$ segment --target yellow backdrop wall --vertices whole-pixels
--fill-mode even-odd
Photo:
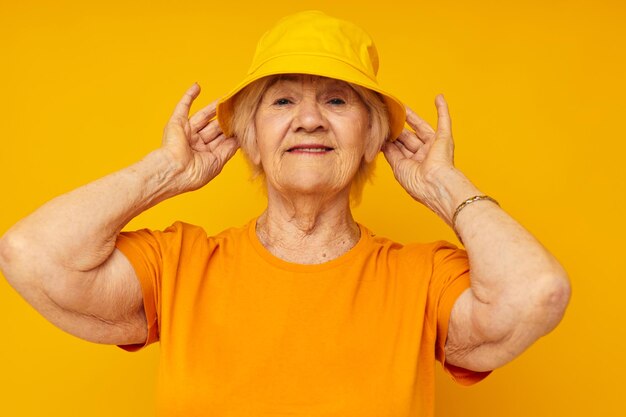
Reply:
[[[188,1],[111,1],[103,2],[4,0],[0,6],[0,234],[48,199],[132,163],[159,145],[162,129],[176,101],[195,80],[204,88],[194,108],[202,107],[234,86],[246,71],[259,36],[281,16],[313,7],[364,26],[376,40],[381,57],[380,82],[433,124],[436,119],[434,96],[442,91],[449,102],[457,148],[457,165],[485,192],[497,198],[503,207],[539,238],[563,262],[573,281],[573,298],[562,325],[519,358],[474,387],[461,389],[439,372],[437,410],[438,416],[623,416],[626,339],[622,306],[626,284],[624,128],[626,85],[626,6],[623,1],[591,0],[503,2],[499,1],[386,1],[381,3],[358,1],[244,1],[230,2]],[[0,283],[0,416],[152,416],[158,345],[132,355],[110,346],[91,344],[59,331],[43,319],[2,279]],[[216,180],[201,190],[169,200],[134,219],[128,228],[164,228],[176,219],[199,224],[212,234],[232,225],[240,225],[261,211],[265,203],[257,185],[249,182],[247,169],[239,153]],[[381,157],[374,183],[366,188],[362,204],[355,211],[357,219],[379,233],[403,242],[444,238],[456,242],[454,235],[437,217],[405,195]]]

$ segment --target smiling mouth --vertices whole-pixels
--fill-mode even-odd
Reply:
[[[288,149],[287,152],[292,153],[323,153],[335,150],[333,148],[320,145],[299,145]]]

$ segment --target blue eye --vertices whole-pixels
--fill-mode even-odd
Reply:
[[[345,101],[342,99],[338,98],[334,98],[330,100],[327,102],[333,105],[340,105],[345,104]]]
[[[291,101],[289,99],[285,98],[280,98],[275,101],[274,104],[281,106],[283,106],[291,103]]]

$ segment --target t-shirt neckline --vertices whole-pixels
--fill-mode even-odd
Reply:
[[[309,272],[313,273],[334,268],[352,260],[363,252],[371,238],[371,232],[364,226],[357,222],[360,232],[360,237],[356,244],[350,249],[339,257],[320,264],[300,264],[286,261],[277,257],[264,247],[258,238],[256,231],[256,226],[258,217],[254,217],[247,225],[249,242],[261,258],[268,263],[283,270],[294,272]]]

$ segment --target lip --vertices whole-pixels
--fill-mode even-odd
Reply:
[[[312,143],[310,144],[299,144],[292,147],[288,148],[286,152],[291,153],[300,153],[321,154],[335,150],[334,148],[321,144],[316,144]]]

